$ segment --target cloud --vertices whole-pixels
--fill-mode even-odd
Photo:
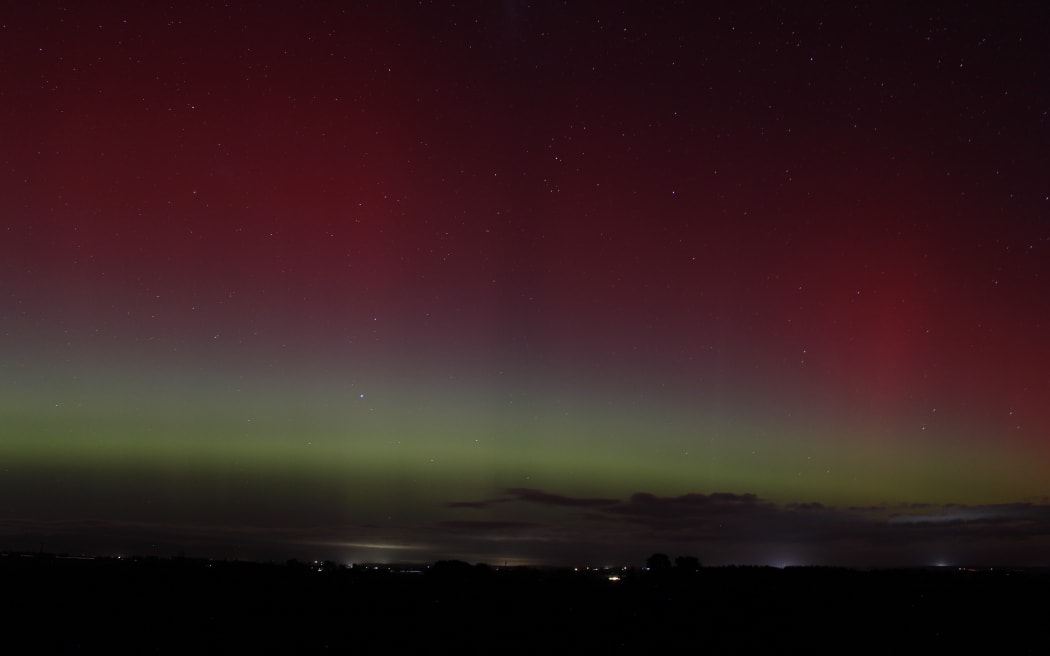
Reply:
[[[493,499],[495,500],[477,501],[458,501],[448,502],[443,505],[447,508],[454,509],[487,509],[494,505],[513,500],[511,499]]]
[[[442,534],[441,538],[448,546],[457,545],[455,549],[459,552],[475,550],[478,544],[487,543],[527,543],[534,544],[564,541],[564,537],[557,528],[548,523],[523,520],[448,520],[434,523],[431,534]]]
[[[979,505],[914,503],[861,507],[837,507],[818,502],[780,504],[751,493],[714,492],[664,496],[639,491],[624,499],[578,497],[532,488],[507,488],[506,494],[519,504],[506,504],[500,514],[510,520],[523,516],[536,517],[527,507],[557,507],[576,511],[567,515],[550,516],[548,534],[557,534],[561,543],[585,545],[587,549],[631,551],[642,556],[653,551],[666,550],[700,555],[705,562],[873,565],[922,565],[943,560],[976,563],[1043,563],[1050,544],[1050,505],[1029,503]]]
[[[828,508],[821,503],[813,502],[808,503],[791,503],[786,506],[789,510],[804,511],[820,511],[825,510]]]
[[[742,512],[760,512],[772,505],[751,494],[716,493],[708,495],[692,493],[674,497],[659,497],[653,494],[640,492],[632,495],[628,500],[612,505],[603,512],[610,515],[641,522],[660,522],[670,519],[694,518],[693,519],[713,518],[728,514],[736,514]]]
[[[487,531],[504,531],[511,530],[534,529],[545,525],[536,522],[524,521],[499,521],[449,520],[439,522],[435,525],[439,528],[456,530]]]
[[[540,505],[568,507],[593,507],[608,506],[618,503],[616,499],[598,498],[575,498],[531,488],[509,488],[505,491],[517,500]]]
[[[942,506],[926,506],[921,508],[927,512],[919,513],[894,513],[889,519],[889,523],[910,524],[962,524],[975,525],[985,523],[1000,523],[1021,520],[1044,523],[1050,523],[1050,507],[1025,503],[997,504],[977,506],[968,506],[956,504],[949,504]]]
[[[935,563],[1044,565],[1050,558],[1050,503],[1030,502],[979,505],[914,503],[863,507],[837,507],[821,503],[778,503],[751,493],[714,492],[664,496],[642,491],[621,499],[570,495],[534,488],[509,488],[501,498],[446,503],[435,515],[378,524],[256,525],[123,521],[118,519],[0,519],[0,549],[64,551],[102,554],[125,553],[211,555],[265,559],[295,557],[370,560],[385,550],[410,554],[419,561],[468,557],[475,561],[563,564],[638,564],[655,551],[697,556],[706,564],[829,564],[863,566],[925,565]],[[483,518],[473,514],[479,509],[489,509]]]

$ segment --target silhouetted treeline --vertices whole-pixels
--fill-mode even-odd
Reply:
[[[13,645],[30,645],[32,653],[364,653],[535,654],[566,653],[850,653],[897,649],[972,649],[986,645],[1001,653],[1026,653],[1041,645],[1048,574],[1031,572],[911,570],[867,572],[828,568],[705,567],[687,559],[657,570],[557,570],[493,567],[446,560],[427,567],[342,566],[335,563],[264,564],[184,559],[72,559],[0,555],[1,614],[9,653],[29,653]]]

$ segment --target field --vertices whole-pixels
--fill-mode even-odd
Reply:
[[[696,571],[596,570],[501,568],[447,561],[427,566],[341,566],[330,563],[271,564],[183,559],[79,559],[9,553],[0,558],[3,592],[2,617],[8,644],[24,644],[34,653],[455,653],[459,654],[608,653],[702,653],[869,652],[890,649],[947,649],[982,646],[1019,653],[1036,650],[1045,612],[1045,593],[1050,576],[1042,571],[941,569],[862,571],[822,568],[719,567]]]

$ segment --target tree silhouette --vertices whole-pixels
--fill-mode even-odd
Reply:
[[[702,566],[697,557],[693,556],[679,556],[675,558],[675,564],[677,569],[683,572],[696,572],[700,570]]]
[[[651,571],[656,571],[661,572],[670,570],[672,566],[670,558],[666,554],[660,553],[654,553],[647,559],[646,564],[647,568]]]

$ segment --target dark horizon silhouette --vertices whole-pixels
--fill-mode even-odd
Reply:
[[[409,649],[440,653],[636,653],[640,650],[682,649],[743,652],[796,650],[815,652],[863,651],[901,646],[937,649],[987,647],[1023,649],[1037,642],[1042,627],[1038,594],[1046,586],[1050,572],[978,571],[947,569],[861,571],[822,567],[691,567],[690,560],[672,565],[665,554],[648,557],[657,567],[614,570],[536,569],[441,561],[421,570],[296,562],[269,564],[184,558],[88,559],[36,554],[0,554],[0,573],[6,585],[0,609],[9,629],[4,640],[50,653],[94,652],[121,653],[211,653],[253,650],[305,653],[386,653]]]

